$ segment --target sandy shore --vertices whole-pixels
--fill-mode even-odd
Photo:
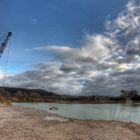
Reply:
[[[131,122],[127,123],[116,122],[110,121],[86,121],[74,120],[62,118],[59,116],[50,114],[45,111],[42,111],[28,108],[18,107],[12,107],[8,105],[6,105],[0,104],[0,140],[140,140],[140,125]]]

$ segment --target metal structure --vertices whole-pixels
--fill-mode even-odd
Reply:
[[[12,32],[8,32],[5,39],[4,40],[0,46],[0,58],[4,52],[5,49],[9,40],[12,35]]]

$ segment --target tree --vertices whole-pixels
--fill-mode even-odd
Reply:
[[[121,97],[130,98],[138,96],[138,92],[135,90],[128,91],[124,90],[121,90],[121,96],[120,94]]]

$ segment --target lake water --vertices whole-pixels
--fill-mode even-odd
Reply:
[[[87,120],[118,120],[128,122],[128,121],[132,121],[138,123],[140,123],[140,104],[69,104],[51,103],[12,103],[13,106],[18,106],[29,107],[43,110],[47,110],[49,112],[53,113],[58,114],[65,117],[72,118]],[[53,107],[57,107],[59,109],[57,110],[51,110],[49,109]]]

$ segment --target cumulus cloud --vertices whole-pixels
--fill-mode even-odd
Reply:
[[[124,60],[125,59],[132,57],[131,58],[136,58],[131,55],[139,57],[140,47],[140,12],[140,1],[138,0],[129,0],[129,1],[126,6],[126,9],[119,14],[117,18],[113,21],[107,21],[106,24],[108,31],[108,33],[107,33],[110,37],[111,38],[116,41],[117,44],[119,44],[118,47],[119,50],[122,50],[123,47]],[[134,59],[130,59],[132,60]]]
[[[87,61],[91,61],[93,62],[98,60],[99,59],[103,60],[107,58],[111,53],[110,46],[114,43],[110,39],[102,35],[96,34],[98,35],[87,35],[85,41],[85,42],[81,48],[71,48],[68,46],[49,46],[36,48],[36,50],[43,51],[49,51],[56,54],[60,60],[61,59],[64,62],[68,62],[72,60],[75,61],[79,60]]]
[[[78,92],[80,91],[79,84],[81,83],[78,83],[77,77],[72,74],[67,75],[64,70],[61,70],[61,65],[57,63],[45,62],[47,63],[41,63],[34,66],[35,67],[33,70],[27,71],[23,73],[12,76],[8,76],[8,77],[5,82],[6,82],[8,86],[12,86],[13,88],[16,84],[17,87],[32,88],[40,88],[48,90],[55,92],[59,94],[74,94],[76,94],[71,92],[73,88],[73,90]],[[67,90],[67,93],[66,92]]]
[[[86,35],[84,42],[81,47],[77,48],[66,46],[61,46],[55,45],[35,48],[34,51],[41,51],[49,53],[53,53],[57,58],[55,62],[46,62],[39,64],[35,65],[31,71],[27,71],[23,73],[7,77],[6,81],[9,86],[15,86],[33,88],[41,88],[53,91],[60,94],[83,95],[87,96],[90,95],[119,95],[121,89],[135,89],[140,91],[139,85],[140,81],[139,70],[140,70],[140,66],[139,62],[140,58],[140,0],[129,0],[126,7],[123,11],[119,13],[118,17],[112,21],[106,21],[106,31],[102,34],[90,34]]]
[[[140,84],[140,75],[139,71],[134,71],[128,72],[124,71],[126,72],[121,72],[113,73],[112,75],[108,76],[103,75],[98,77],[95,77],[94,80],[89,80],[85,82],[85,85],[82,92],[84,96],[85,95],[105,95],[118,96],[120,95],[120,91],[121,89],[128,90],[132,90],[134,89],[140,91],[139,82]]]

